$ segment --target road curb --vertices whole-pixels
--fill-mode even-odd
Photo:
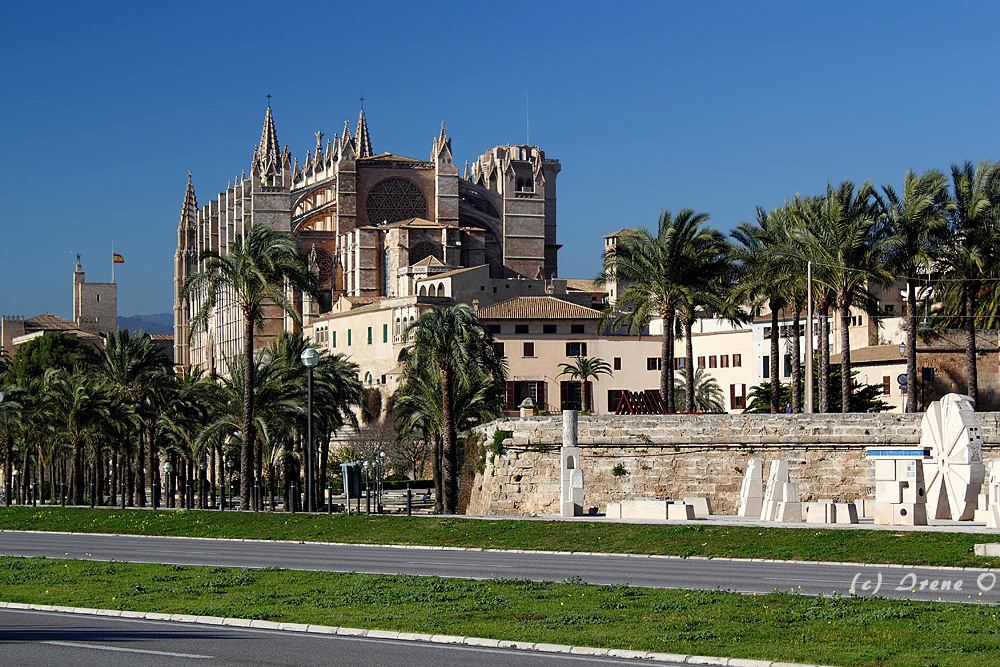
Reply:
[[[826,667],[821,665],[762,660],[664,653],[513,641],[484,638],[416,633],[277,622],[253,619],[186,615],[106,609],[81,608],[0,601],[0,609],[47,612],[123,618],[245,628],[250,629],[359,637],[387,641],[416,641],[430,643],[473,646],[491,648],[507,648],[547,653],[643,659],[655,662],[671,662],[696,665],[710,665],[728,667]]]
[[[603,552],[584,552],[552,551],[423,545],[406,545],[328,542],[296,540],[263,540],[244,538],[224,538],[106,533],[86,533],[59,531],[19,530],[0,529],[0,534],[5,532],[50,535],[75,535],[105,537],[121,537],[218,541],[242,543],[286,544],[349,547],[375,547],[391,549],[420,549],[446,551],[480,552],[504,554],[531,554],[617,557],[651,559],[698,560],[710,560],[726,562],[746,563],[810,564],[856,568],[883,568],[920,569],[944,571],[970,571],[983,572],[1000,571],[1000,568],[957,566],[943,566],[885,563],[866,563],[842,561],[826,561],[700,556],[691,556],[687,557],[667,554],[638,554]]]

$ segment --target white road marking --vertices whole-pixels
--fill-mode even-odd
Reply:
[[[168,652],[117,647],[70,642],[54,641],[44,641],[39,643],[61,646],[118,652],[122,652],[143,654],[174,657],[198,659],[212,659],[214,656]]]

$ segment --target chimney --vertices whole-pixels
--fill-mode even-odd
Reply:
[[[474,312],[478,312],[480,303],[479,299],[474,299],[472,303],[473,310]]]

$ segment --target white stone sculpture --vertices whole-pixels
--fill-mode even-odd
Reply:
[[[577,438],[578,428],[578,413],[574,410],[563,410],[563,439],[560,453],[561,465],[561,482],[560,515],[564,517],[579,516],[583,514],[584,480],[582,471],[580,467],[580,451]]]
[[[930,460],[924,462],[928,512],[935,519],[969,520],[974,518],[979,493],[985,478],[985,467],[982,461],[982,436],[970,397],[958,394],[949,394],[929,405],[921,424],[921,447],[930,447]]]
[[[771,463],[767,487],[765,491],[762,510],[760,515],[763,520],[783,522],[802,522],[802,508],[799,498],[799,485],[790,481],[787,460],[776,460]]]
[[[740,503],[738,511],[738,516],[761,517],[763,495],[763,482],[762,475],[763,461],[759,459],[750,459],[745,470],[740,492]]]
[[[984,493],[978,494],[978,507],[975,513],[975,521],[985,523],[987,528],[1000,528],[1000,459],[986,465],[986,482]]]
[[[874,506],[874,524],[879,525],[891,525],[910,526],[927,524],[926,493],[922,459],[916,456],[916,451],[903,448],[887,448],[883,450],[870,450],[869,456],[875,457],[875,472],[876,494]],[[898,449],[894,458],[893,449]]]

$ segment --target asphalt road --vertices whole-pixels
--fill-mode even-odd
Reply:
[[[0,555],[22,556],[256,568],[265,567],[321,571],[419,575],[478,579],[521,578],[544,581],[578,579],[590,584],[622,584],[660,588],[719,589],[746,593],[795,592],[807,595],[848,593],[920,600],[1000,603],[1000,584],[997,575],[986,570],[957,570],[938,568],[863,567],[839,564],[774,562],[716,559],[687,559],[626,556],[438,549],[429,548],[285,543],[132,536],[82,535],[0,531]]]
[[[188,667],[261,666],[277,665],[299,667],[323,666],[392,667],[415,665],[422,667],[454,667],[458,665],[488,665],[500,667],[539,667],[546,664],[564,667],[596,667],[616,665],[635,665],[637,661],[609,658],[596,658],[516,650],[382,640],[139,620],[52,613],[0,610],[0,664],[64,667]]]

